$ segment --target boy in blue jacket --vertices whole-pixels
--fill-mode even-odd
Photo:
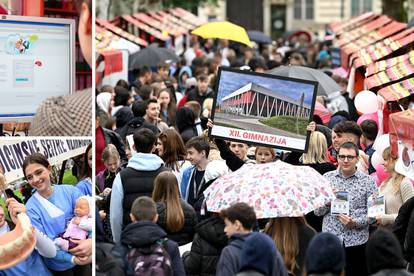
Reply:
[[[208,158],[210,147],[208,141],[203,137],[198,136],[190,139],[186,144],[187,155],[187,159],[191,162],[192,166],[184,170],[182,180],[180,184],[180,191],[183,199],[188,203],[194,207],[194,204],[199,190],[203,183],[205,182],[204,177],[205,170],[209,162]]]
[[[256,223],[256,216],[253,208],[245,203],[236,203],[226,209],[222,210],[220,214],[224,219],[225,226],[224,230],[229,239],[229,243],[222,251],[217,267],[216,276],[235,275],[239,272],[241,255],[245,240],[250,236]]]

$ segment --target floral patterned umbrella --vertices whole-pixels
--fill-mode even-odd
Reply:
[[[271,162],[273,163],[261,164],[247,164],[238,170],[234,172],[219,178],[208,187],[204,193],[206,198],[207,210],[213,212],[219,212],[237,202],[244,202],[255,208],[257,218],[294,217],[302,216],[318,208],[331,201],[335,198],[330,182],[312,168],[307,166],[294,166],[281,161]]]

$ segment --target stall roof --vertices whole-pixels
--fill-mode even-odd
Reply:
[[[194,25],[194,28],[202,25],[206,23],[208,23],[190,12],[184,9],[177,7],[177,8],[171,9],[168,11],[176,16],[176,17],[181,18],[190,23]]]
[[[376,74],[374,74],[364,80],[368,90],[369,89],[380,86],[388,83],[400,80],[407,77],[414,76],[414,59],[408,59]]]
[[[96,21],[99,25],[107,29],[121,37],[122,37],[138,45],[146,47],[148,44],[146,41],[136,36],[125,31],[111,23],[110,23],[105,20],[97,18]]]
[[[106,29],[97,25],[95,27],[96,32],[95,37],[96,49],[98,53],[106,52],[112,50],[128,50],[131,54],[136,52],[141,48],[136,44],[128,40],[118,36]]]
[[[405,29],[407,24],[394,21],[377,30],[376,31],[372,31],[356,40],[346,45],[341,49],[349,54],[356,52],[362,48],[364,48],[371,44],[375,43],[385,38]]]
[[[193,25],[186,22],[165,11],[158,11],[158,15],[159,14],[163,16],[169,21],[174,23],[174,24],[183,28],[188,32],[194,28]]]
[[[380,28],[381,27],[391,22],[393,20],[387,16],[383,15],[374,20],[371,21],[349,32],[347,32],[340,36],[340,38],[338,41],[338,47],[342,47],[351,42],[357,39],[370,32]]]
[[[397,64],[405,61],[409,59],[412,60],[411,63],[414,63],[414,50],[413,50],[408,53],[400,56],[399,56],[385,60],[374,62],[376,63],[371,63],[366,69],[366,75],[369,76],[378,73],[387,69]]]
[[[162,32],[167,32],[173,36],[177,36],[182,34],[178,32],[178,31],[165,24],[161,22],[155,18],[144,13],[136,13],[132,16],[139,20],[161,31]]]
[[[375,31],[371,31],[371,32],[348,44],[341,49],[341,53],[343,53],[348,56],[351,56],[352,63],[354,59],[357,58],[357,54],[363,49],[379,41],[382,41],[383,39],[403,30],[406,28],[406,24],[395,21],[392,22]]]
[[[343,34],[347,32],[349,32],[364,25],[365,25],[370,22],[378,18],[379,16],[380,15],[375,15],[373,16],[368,18],[364,20],[360,21],[345,28],[341,30],[337,33],[336,32],[336,36],[340,37]]]
[[[97,25],[95,25],[95,46],[97,51],[100,52],[105,51],[109,46],[112,40],[117,39],[119,39],[120,38],[110,31],[106,30],[106,29],[101,27]]]
[[[164,25],[166,30],[174,30],[174,31],[176,34],[176,36],[182,35],[186,33],[187,33],[187,29],[175,24],[173,21],[169,20],[168,20],[166,15],[162,15],[156,12],[149,12],[148,14],[159,21]]]
[[[375,32],[374,39],[373,37],[369,38],[363,37],[345,46],[348,47],[348,45],[353,45],[351,49],[345,50],[349,52],[347,53],[352,53],[350,60],[352,61],[351,64],[353,64],[355,60],[359,57],[359,53],[368,46],[384,40],[385,38],[395,34],[396,33],[400,32],[406,29],[407,24],[398,22],[396,21],[392,21],[391,23],[383,27],[376,31],[373,32]],[[379,39],[375,39],[375,37],[381,38]]]
[[[414,78],[410,78],[410,79],[405,80],[385,87],[379,90],[378,93],[381,96],[387,101],[396,101],[414,94]]]
[[[198,27],[198,25],[194,22],[191,21],[191,19],[184,17],[181,16],[179,12],[178,13],[175,9],[172,9],[168,10],[169,15],[170,14],[174,17],[179,19],[180,21],[185,22],[188,26],[189,24],[190,29],[192,30]]]
[[[164,41],[168,40],[169,39],[168,36],[164,36],[161,32],[151,27],[140,21],[129,15],[123,15],[122,18],[128,22],[136,26],[141,30],[153,36],[157,39]]]
[[[368,65],[387,56],[414,41],[414,28],[411,28],[404,31],[394,35],[379,42],[365,49],[361,49],[358,53],[358,58],[354,62],[354,67],[357,68]]]
[[[354,17],[349,20],[341,22],[334,22],[329,25],[330,29],[336,34],[343,31],[348,31],[353,28],[353,26],[360,24],[365,21],[373,18],[377,16],[372,12],[368,12],[355,17]]]

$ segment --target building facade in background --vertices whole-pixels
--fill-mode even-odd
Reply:
[[[205,5],[197,10],[200,17],[210,21],[215,20],[229,20],[237,24],[243,25],[247,30],[259,30],[263,31],[274,39],[282,36],[287,30],[304,29],[311,32],[316,32],[323,34],[326,24],[336,21],[343,21],[367,11],[372,11],[376,13],[382,13],[382,8],[381,0],[220,0],[218,6]],[[413,15],[413,3],[408,9]]]
[[[352,17],[368,11],[372,11],[376,13],[381,13],[382,9],[381,0],[264,0],[263,9],[264,7],[264,32],[270,35],[274,38],[278,36],[286,30],[305,29],[313,33],[323,33],[326,25],[332,22],[348,20]]]
[[[199,6],[198,11],[198,16],[202,19],[208,21],[221,21],[226,20],[227,16],[226,15],[226,1],[224,0],[219,0],[217,6],[215,5],[209,5]]]

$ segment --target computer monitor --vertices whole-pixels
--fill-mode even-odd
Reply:
[[[47,97],[71,94],[75,89],[75,71],[76,67],[75,58],[75,21],[71,19],[1,15],[0,20],[0,122],[30,121],[35,114],[38,107]]]

